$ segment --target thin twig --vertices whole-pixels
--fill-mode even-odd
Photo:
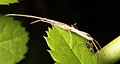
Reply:
[[[21,14],[8,14],[5,16],[17,16],[26,17],[39,19],[35,21],[30,23],[30,24],[34,24],[34,23],[42,21],[41,22],[49,23],[49,24],[57,26],[66,30],[68,30],[77,34],[90,41],[91,41],[97,50],[98,52],[99,50],[94,42],[96,42],[99,47],[101,48],[101,47],[98,42],[94,39],[87,33],[79,30],[64,23],[57,21],[45,18],[34,16]]]

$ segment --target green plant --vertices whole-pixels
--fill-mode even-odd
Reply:
[[[119,60],[120,60],[120,41],[120,37],[117,38],[101,49],[100,52],[94,52],[93,47],[93,46],[89,41],[78,35],[74,33],[60,28],[61,27],[53,26],[52,29],[50,27],[49,30],[47,32],[48,37],[45,37],[47,43],[51,50],[48,50],[52,57],[56,62],[54,63],[59,64],[113,64]],[[6,17],[2,15],[0,15],[0,64],[15,64],[24,58],[24,54],[27,52],[27,48],[26,45],[29,38],[28,39],[28,34],[25,30],[20,24],[22,24],[19,21],[15,20],[11,17]],[[11,3],[15,3],[19,1],[15,0],[0,0],[0,4],[3,5],[9,5]]]
[[[0,64],[14,64],[25,58],[24,55],[27,51],[27,47],[26,45],[28,41],[29,37],[28,39],[28,33],[26,32],[24,27],[22,27],[20,22],[16,20],[15,20],[11,17],[7,17],[0,15]]]

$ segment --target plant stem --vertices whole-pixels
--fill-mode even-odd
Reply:
[[[101,64],[113,64],[120,60],[120,36],[118,37],[105,46],[99,51],[101,52],[97,52],[99,55],[100,60]]]

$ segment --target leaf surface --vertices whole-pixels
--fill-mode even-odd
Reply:
[[[76,34],[66,30],[64,30],[58,27],[54,26],[51,28],[53,29],[49,28],[49,30],[47,32],[48,37],[45,37],[46,40],[48,45],[49,46],[51,50],[48,50],[54,60],[56,61],[55,64],[98,64],[97,60],[97,56],[95,55],[94,50],[93,51],[89,51],[91,50],[87,47],[91,47],[93,49],[89,42],[89,41]]]
[[[26,29],[22,27],[20,22],[16,21],[18,20],[13,20],[13,18],[9,17],[5,17],[0,15],[0,64],[15,64],[24,58],[25,58],[24,55],[27,51],[27,46],[26,46],[28,39],[28,33],[24,30]]]
[[[18,3],[18,0],[0,0],[0,5],[8,5],[14,3]]]

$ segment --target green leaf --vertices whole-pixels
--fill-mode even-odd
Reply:
[[[88,46],[92,48],[92,47],[89,42],[89,41],[76,34],[66,30],[64,30],[58,27],[54,26],[53,26],[51,30],[49,27],[49,31],[47,33],[48,37],[45,37],[46,40],[48,45],[49,46],[51,50],[48,50],[54,60],[56,61],[55,64],[99,64],[98,62],[98,58],[97,54],[94,53],[94,51],[92,51],[87,47]],[[87,43],[87,46],[86,45]]]
[[[26,45],[28,41],[28,33],[24,30],[26,29],[22,27],[20,22],[16,20],[12,20],[14,19],[12,17],[8,17],[2,16],[0,14],[0,64],[15,64],[24,58],[25,58],[24,55],[27,51],[27,47]]]
[[[8,5],[14,3],[18,3],[18,0],[0,0],[0,5]]]

